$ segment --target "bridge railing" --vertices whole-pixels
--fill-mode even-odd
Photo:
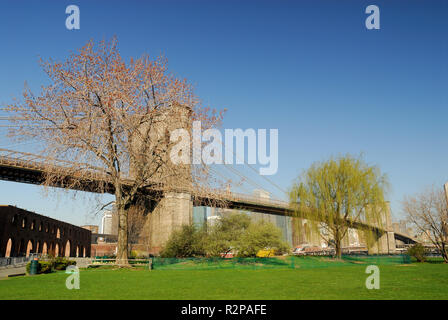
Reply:
[[[56,167],[60,170],[66,168],[73,168],[74,165],[79,168],[79,173],[84,175],[95,176],[99,179],[104,179],[103,169],[87,164],[74,162],[66,160],[55,159],[35,154],[0,148],[0,164],[8,165],[23,168],[39,170],[44,171],[47,167],[49,165]],[[243,201],[260,204],[264,204],[270,206],[274,205],[278,207],[285,208],[289,206],[289,202],[268,198],[260,197],[232,192],[222,192],[222,190],[211,190],[207,188],[206,192],[202,192],[199,190],[188,190],[190,193],[199,195],[208,193],[217,198],[222,198],[225,202],[226,200],[235,201]]]
[[[245,201],[253,203],[262,204],[264,204],[270,206],[274,205],[280,207],[284,208],[288,208],[290,207],[289,202],[280,200],[249,195],[239,193],[231,192],[232,193],[228,193],[228,197],[226,197],[230,200],[242,202]]]
[[[2,165],[14,167],[21,169],[26,169],[44,172],[48,171],[60,172],[67,171],[67,175],[77,179],[79,178],[84,179],[88,179],[102,181],[107,181],[110,179],[105,174],[101,168],[85,163],[78,163],[65,160],[55,159],[39,155],[0,148],[0,164]]]

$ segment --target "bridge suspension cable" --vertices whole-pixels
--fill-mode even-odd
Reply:
[[[288,194],[285,190],[270,179],[264,175],[260,175],[258,170],[252,165],[248,163],[243,159],[237,155],[234,151],[224,144],[225,149],[230,151],[233,156],[237,159],[243,162],[243,164],[247,166],[270,185],[279,190],[283,194]],[[234,174],[238,176],[245,181],[255,187],[262,189],[267,189],[244,174],[240,172],[232,166],[224,163],[226,168]],[[1,127],[8,128],[13,128],[17,127],[24,126],[30,127],[37,126],[37,124],[25,124],[21,125],[17,124],[0,124],[0,129]],[[0,120],[10,121],[13,118],[5,116],[0,116]],[[0,107],[0,110],[6,111],[10,111],[9,109],[4,107]],[[18,146],[20,144],[14,144],[6,147],[14,146]],[[220,140],[220,143],[223,144],[222,140],[218,139],[216,140]],[[274,193],[271,195],[275,197]],[[19,117],[14,119],[20,119]]]
[[[218,141],[223,145],[225,149],[230,151],[235,157],[236,158],[241,161],[246,165],[259,176],[261,177],[270,184],[282,192],[282,193],[287,194],[287,192],[271,180],[265,176],[264,175],[260,175],[258,170],[256,168],[249,164],[244,161],[244,159],[242,159],[235,153],[234,153],[232,149],[225,145],[221,139],[217,138]],[[266,189],[263,187],[261,187],[261,189]],[[259,189],[260,185],[257,184]]]

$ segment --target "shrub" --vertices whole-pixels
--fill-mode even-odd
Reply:
[[[426,261],[426,250],[424,246],[418,243],[416,243],[407,250],[407,254],[410,256],[415,258],[418,262],[422,262]]]
[[[133,250],[131,250],[128,257],[129,259],[133,259],[137,258],[138,254],[137,251]]]
[[[275,254],[281,254],[288,251],[289,246],[282,239],[282,235],[281,230],[271,223],[262,222],[252,223],[241,237],[237,248],[239,257],[255,257],[260,250],[270,249],[274,249]]]
[[[38,269],[38,273],[50,273],[54,271],[54,266],[52,262],[53,261],[40,261],[39,264]]]
[[[247,214],[241,213],[230,213],[232,214],[221,217],[217,224],[209,228],[208,229],[207,239],[205,245],[208,256],[215,257],[220,257],[224,254],[236,251],[242,237],[251,224],[251,219]]]
[[[199,229],[193,226],[184,226],[179,230],[173,233],[169,239],[165,247],[161,252],[161,257],[174,257],[178,258],[203,256],[214,257],[220,257],[227,253],[231,252],[241,257],[255,257],[259,251],[267,249],[273,250],[275,254],[282,254],[289,251],[289,245],[282,240],[282,234],[281,230],[271,223],[259,222],[253,222],[249,216],[243,213],[232,213],[232,214],[222,217],[217,224],[206,229]]]
[[[70,260],[64,257],[57,257],[52,261],[55,270],[65,270],[68,266],[72,265],[76,265],[76,261]]]
[[[64,270],[70,265],[76,265],[76,261],[65,259],[67,258],[61,257],[57,257],[51,259],[47,261],[38,261],[37,273],[40,274],[53,272],[55,270]],[[29,262],[26,266],[26,271],[29,275],[30,271],[30,268],[31,262]]]
[[[53,270],[53,264],[49,261],[39,261],[37,267],[37,274],[48,273],[52,272]],[[30,272],[31,261],[26,265],[26,271],[28,275]]]
[[[174,231],[166,244],[165,248],[160,253],[162,257],[174,257],[179,258],[201,256],[205,256],[204,242],[205,232],[196,228],[195,226],[189,225],[184,225],[180,230]]]

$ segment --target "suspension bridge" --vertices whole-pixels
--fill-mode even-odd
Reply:
[[[194,190],[174,190],[178,194],[188,194],[189,199],[180,197],[171,197],[170,201],[191,202],[196,206],[211,206],[211,204],[228,208],[273,215],[297,217],[301,218],[288,202],[275,199],[265,198],[227,191],[203,194]],[[70,161],[50,159],[43,156],[30,153],[6,149],[0,149],[0,180],[40,185],[44,182],[45,168],[49,162],[54,166],[59,166],[61,170],[65,167],[74,165]],[[81,191],[92,192],[97,192],[97,185],[105,180],[104,174],[99,169],[86,165],[75,175],[66,179],[77,179],[79,182],[76,189]],[[395,232],[386,226],[374,226],[361,222],[355,222],[352,227],[359,228],[369,228],[374,230],[380,235],[379,238],[386,236],[385,246],[392,248],[391,241],[399,240],[408,243],[414,243],[416,240],[407,235]],[[165,237],[170,228],[160,222],[152,228],[152,232]],[[178,211],[177,215],[171,212],[172,219],[179,218],[180,222],[185,221],[184,213]],[[103,190],[108,193],[114,194],[113,184],[108,184]],[[151,196],[151,193],[159,191],[149,187],[147,190],[142,190],[142,193]],[[54,183],[51,187],[63,187],[64,182],[59,181]],[[185,209],[185,205],[178,203],[171,207]],[[390,251],[384,248],[384,251]]]

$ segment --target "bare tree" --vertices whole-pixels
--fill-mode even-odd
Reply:
[[[118,245],[117,264],[128,265],[128,211],[141,193],[146,195],[149,188],[159,195],[170,190],[198,188],[207,188],[202,181],[208,175],[205,166],[174,165],[170,160],[169,153],[176,141],[172,142],[168,133],[177,128],[190,129],[191,121],[200,120],[203,128],[211,127],[221,120],[222,115],[202,106],[191,85],[184,79],[180,79],[168,71],[166,58],[160,57],[153,60],[147,55],[125,62],[119,53],[116,38],[109,42],[103,41],[96,45],[90,41],[76,53],[72,53],[65,62],[40,61],[42,67],[48,76],[51,84],[42,87],[41,93],[36,97],[26,86],[22,98],[8,107],[16,125],[9,134],[19,140],[28,139],[36,141],[36,146],[41,147],[39,151],[49,159],[45,169],[45,185],[101,192],[112,192],[115,196],[115,207],[118,212]],[[68,160],[62,167],[59,160]]]
[[[443,258],[445,263],[448,263],[447,243],[448,243],[445,231],[445,226],[448,220],[448,205],[443,191],[433,187],[412,197],[406,197],[403,202],[403,210],[407,216],[408,220],[421,232],[425,234],[430,241],[439,251]]]
[[[134,249],[134,245],[138,243],[148,245],[150,240],[144,235],[142,235],[143,228],[145,224],[146,220],[146,211],[140,210],[141,206],[135,206],[130,208],[128,212],[128,242],[130,246],[129,251],[130,253]]]

